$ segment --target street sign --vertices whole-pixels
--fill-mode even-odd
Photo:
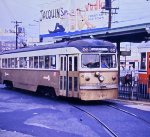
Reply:
[[[129,51],[120,51],[120,55],[123,56],[131,56],[131,50]]]

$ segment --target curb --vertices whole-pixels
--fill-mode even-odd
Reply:
[[[141,105],[150,106],[150,100],[149,102],[147,101],[139,101],[131,100],[127,100],[115,99],[114,101],[126,103],[130,104]]]

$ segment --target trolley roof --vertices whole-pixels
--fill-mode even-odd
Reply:
[[[72,47],[76,48],[81,52],[92,52],[101,51],[102,48],[104,50],[101,52],[109,52],[110,50],[114,52],[116,51],[116,46],[110,42],[102,40],[92,39],[80,39],[78,40],[70,41],[57,43],[49,44],[44,45],[40,46],[29,47],[18,49],[7,51],[3,51],[0,55],[5,54],[17,53],[22,52],[36,51],[39,50],[52,49],[63,48]],[[87,49],[86,51],[84,50]]]

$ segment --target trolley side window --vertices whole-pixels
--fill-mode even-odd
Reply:
[[[146,68],[146,53],[144,52],[145,53],[141,53],[141,61],[140,68],[141,70],[145,70]]]
[[[100,63],[99,54],[83,54],[82,57],[82,62],[81,60],[82,64],[82,67],[85,68],[99,68],[100,67]]]
[[[72,91],[72,77],[69,77],[69,91]]]
[[[2,59],[2,68],[5,68],[5,59]]]
[[[18,61],[16,57],[15,60],[15,68],[18,68]]]
[[[33,57],[29,57],[29,68],[33,68]]]
[[[20,57],[19,60],[19,67],[22,68],[27,68],[27,57]]]
[[[78,91],[78,77],[74,77],[74,91]]]
[[[34,68],[38,68],[38,56],[34,56]]]
[[[50,67],[50,68],[55,69],[56,69],[56,57],[57,56],[54,55],[50,56],[50,64],[51,62]]]
[[[44,68],[44,62],[45,64],[44,60],[45,60],[44,56],[39,56],[39,68]]]
[[[50,58],[49,57],[51,56],[48,55],[46,56],[45,57],[45,69],[49,69],[50,67]]]
[[[69,71],[72,71],[72,57],[69,57]]]
[[[11,68],[11,58],[8,58],[8,68]]]
[[[61,57],[61,63],[60,70],[63,71],[63,57]]]
[[[60,90],[63,90],[63,76],[60,76]]]
[[[76,57],[74,57],[74,71],[77,71],[78,67],[78,58]]]
[[[8,64],[7,58],[5,58],[5,68],[7,68]]]
[[[15,68],[15,58],[11,58],[11,68]]]
[[[64,57],[64,66],[63,64],[64,68],[64,71],[68,70],[67,69],[66,65],[67,63],[67,59],[68,58]]]

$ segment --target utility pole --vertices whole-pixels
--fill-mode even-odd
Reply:
[[[102,8],[109,11],[107,12],[101,12],[107,14],[108,14],[108,28],[111,28],[112,16],[112,14],[117,14],[116,10],[120,9],[118,8],[112,8],[112,0],[105,0],[105,7]],[[114,10],[114,12],[111,11]]]
[[[38,23],[39,31],[39,43],[40,41],[40,21],[42,20],[32,20],[37,23]]]
[[[16,24],[15,25],[16,31],[15,30],[16,36],[16,49],[18,49],[18,33],[19,35],[18,30],[19,23],[23,23],[22,22],[14,21],[11,22]]]
[[[112,6],[111,0],[110,1],[108,6],[110,7],[108,7],[109,15],[108,24],[108,28],[111,28],[112,14],[111,16],[112,12],[111,14],[112,10],[111,8]]]

